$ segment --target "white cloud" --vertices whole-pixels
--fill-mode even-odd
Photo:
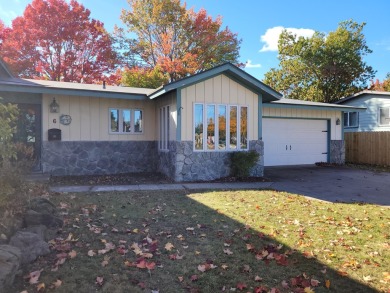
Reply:
[[[261,42],[265,43],[261,49],[260,48],[260,52],[273,51],[277,51],[278,49],[278,43],[279,37],[283,30],[285,29],[289,32],[295,34],[296,36],[311,37],[314,33],[315,31],[311,29],[297,28],[285,28],[282,26],[276,26],[278,27],[268,28],[264,35],[261,36]]]
[[[248,59],[245,65],[245,68],[259,68],[263,66],[260,64],[252,64],[252,60]]]

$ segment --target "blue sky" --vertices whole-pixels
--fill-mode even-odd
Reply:
[[[270,68],[278,66],[277,51],[276,45],[279,32],[283,28],[291,29],[298,34],[310,35],[314,30],[327,33],[336,29],[339,22],[350,19],[366,23],[364,31],[369,48],[374,51],[364,60],[377,71],[376,77],[382,80],[390,70],[390,0],[377,0],[372,2],[360,0],[273,0],[269,1],[259,0],[187,0],[187,9],[192,7],[197,11],[202,7],[214,18],[219,15],[223,17],[223,27],[228,26],[230,30],[238,34],[242,41],[240,53],[242,62],[249,62],[245,70],[260,80]],[[104,22],[106,29],[111,32],[115,24],[122,26],[119,18],[122,8],[129,9],[127,0],[81,0],[84,6],[91,10],[92,17]],[[9,26],[13,18],[22,14],[26,6],[32,0],[0,0],[0,18]]]

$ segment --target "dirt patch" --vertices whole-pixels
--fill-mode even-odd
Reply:
[[[159,173],[122,173],[124,174],[101,175],[94,175],[72,176],[51,176],[49,184],[53,186],[78,185],[127,185],[150,184],[166,184],[173,183],[173,180]]]
[[[170,184],[175,183],[172,179],[160,173],[127,173],[125,174],[99,175],[68,176],[52,176],[50,179],[50,185],[55,186],[63,186],[74,185],[78,186],[83,185],[127,185],[150,184]],[[207,182],[216,183],[249,182],[269,182],[269,179],[262,177],[235,177],[229,176],[214,180],[206,181],[202,181],[190,182],[193,183],[203,183]]]

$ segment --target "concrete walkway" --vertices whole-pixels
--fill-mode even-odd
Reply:
[[[195,183],[161,184],[152,184],[130,185],[114,185],[106,186],[108,185],[86,186],[53,186],[49,187],[51,192],[58,192],[62,193],[69,192],[75,193],[80,192],[96,192],[119,191],[132,191],[175,190],[231,190],[254,189],[266,189],[271,188],[272,182],[253,182],[249,183],[239,182],[233,183]]]

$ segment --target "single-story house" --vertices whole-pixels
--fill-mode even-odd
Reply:
[[[80,175],[159,171],[178,181],[210,180],[230,175],[229,154],[234,151],[245,151],[254,150],[261,156],[252,171],[252,176],[263,176],[264,166],[308,164],[319,162],[344,163],[343,119],[344,112],[363,111],[364,108],[284,99],[281,94],[239,68],[228,63],[165,85],[157,89],[151,89],[71,83],[14,78],[4,63],[0,63],[0,96],[7,102],[17,103],[21,109],[24,131],[18,132],[18,136],[34,146],[37,158],[36,170],[53,175]]]
[[[343,98],[336,102],[337,104],[358,107],[365,107],[367,110],[363,112],[359,112],[353,111],[344,113],[344,128],[346,132],[382,131],[390,131],[390,92],[385,92],[365,90],[351,96]]]

